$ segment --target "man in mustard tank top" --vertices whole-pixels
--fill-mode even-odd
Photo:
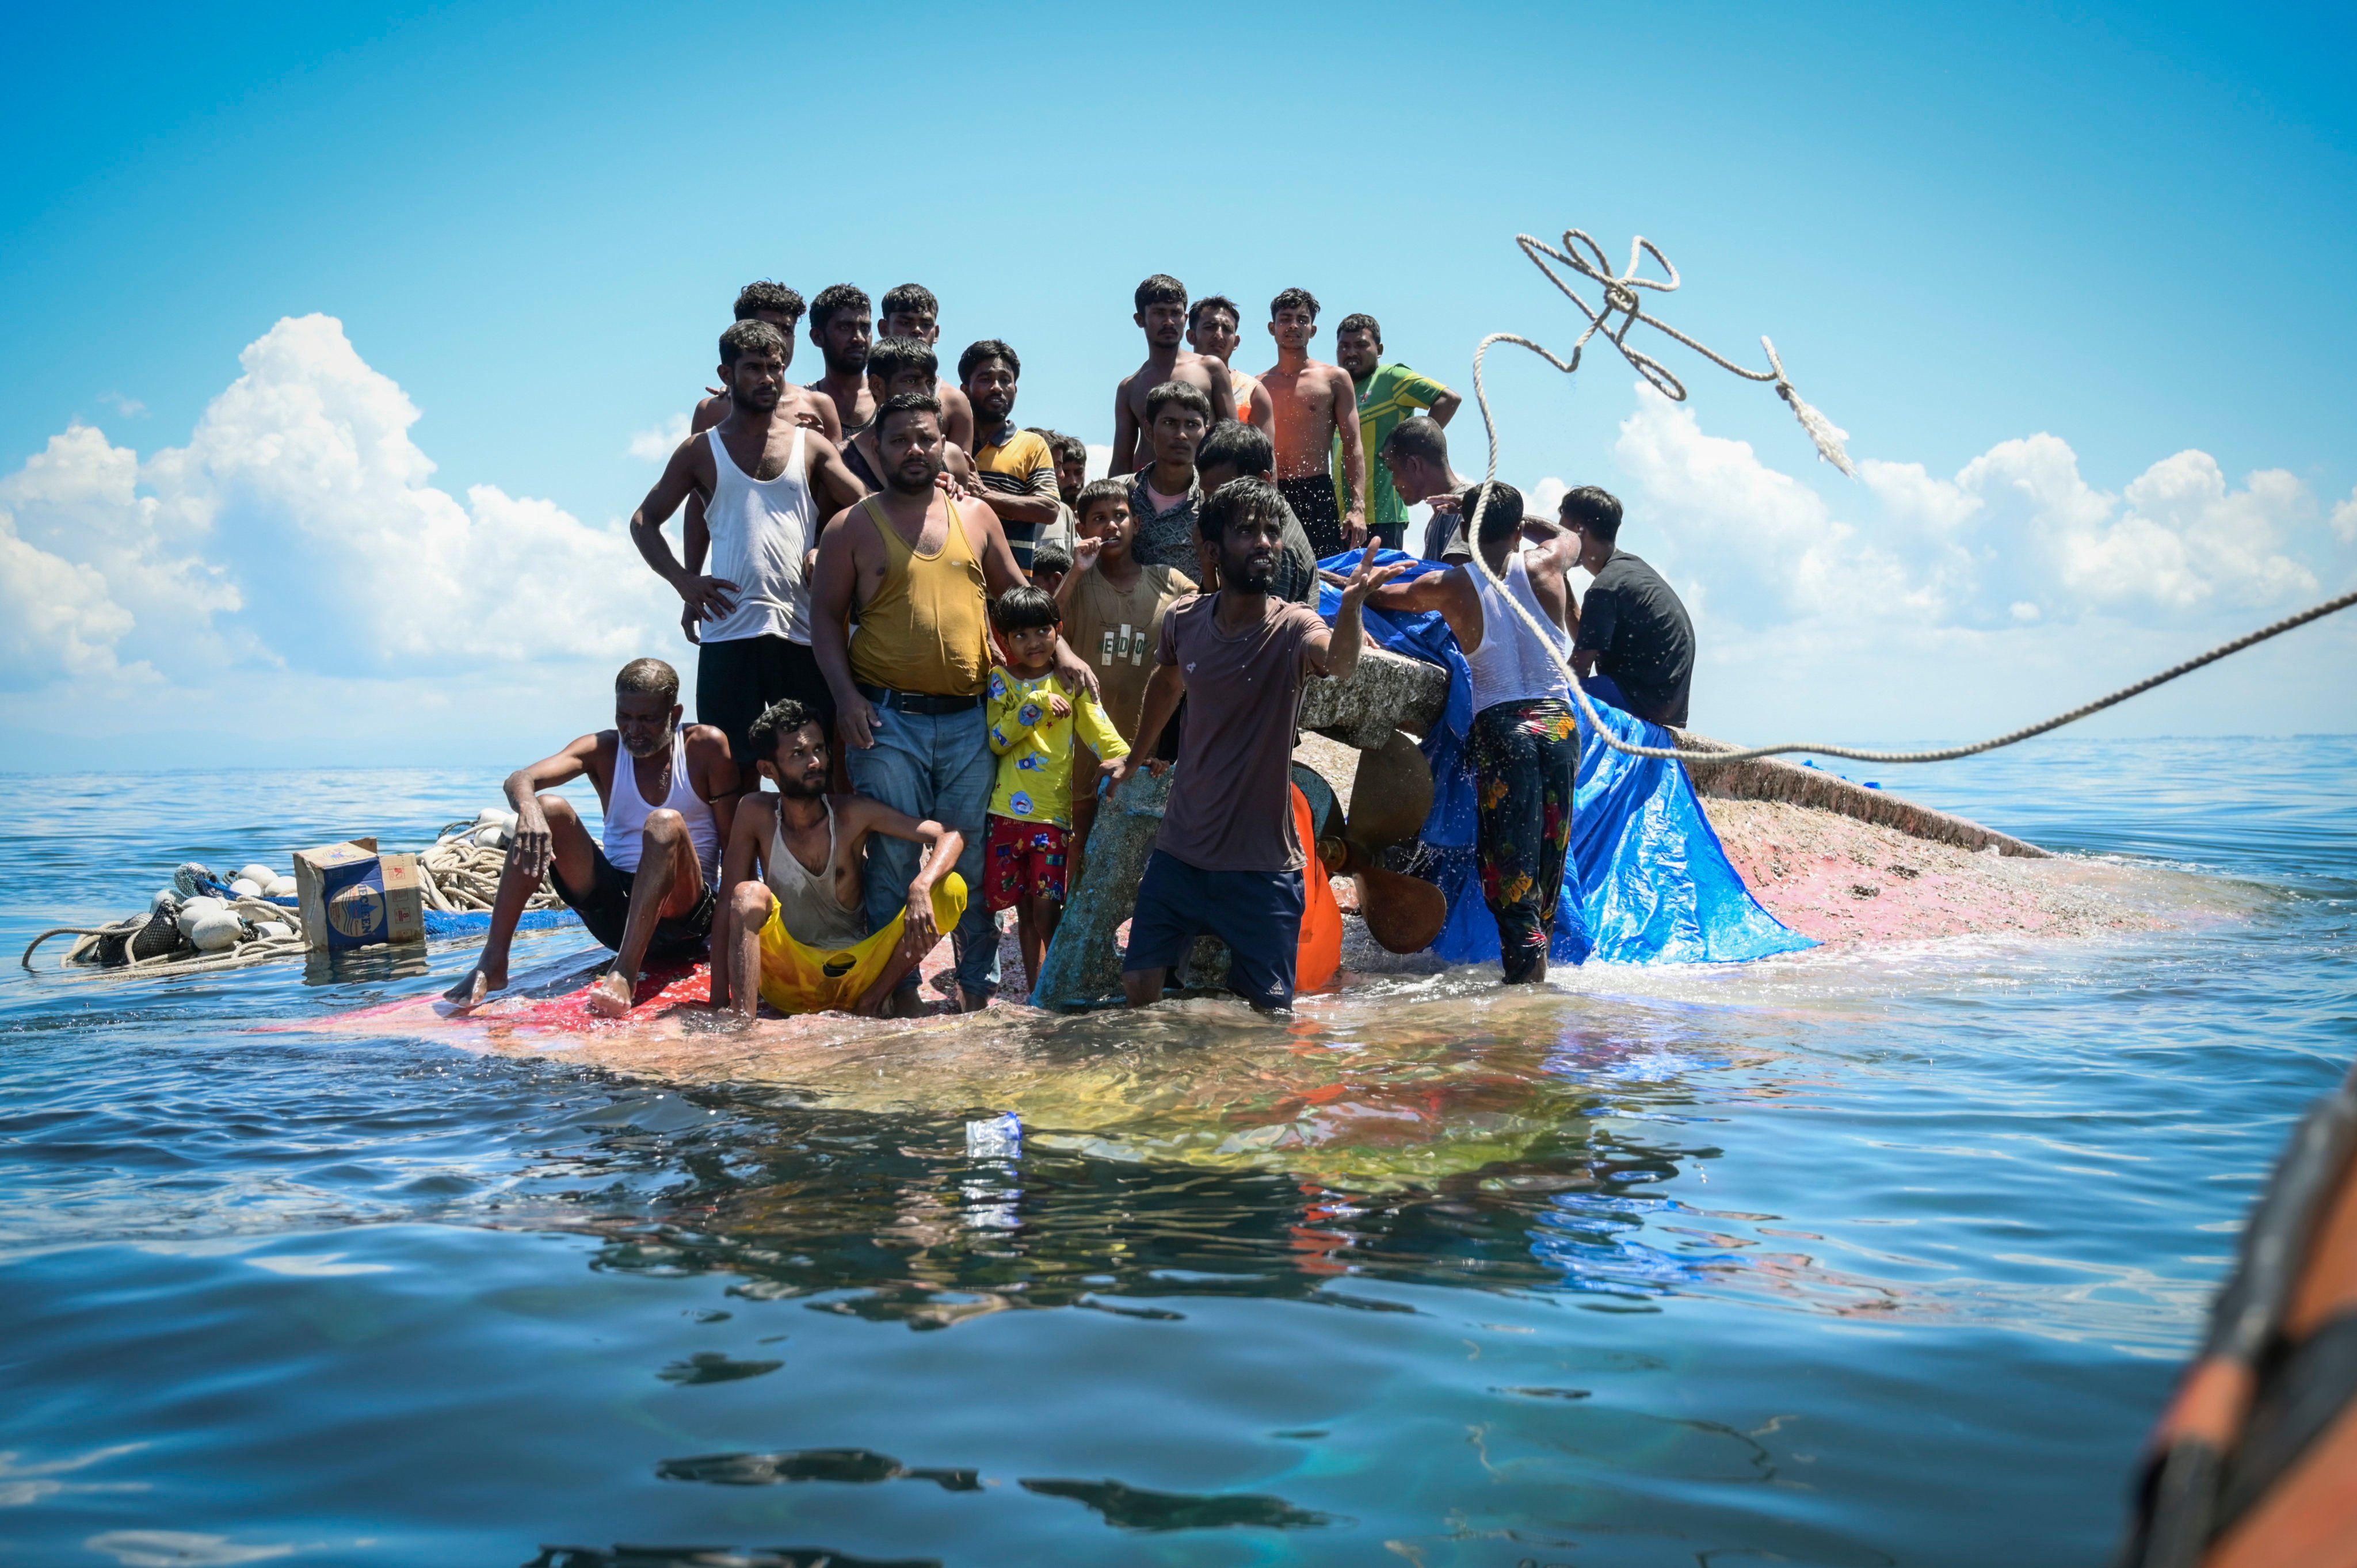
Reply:
[[[884,489],[839,513],[823,532],[813,585],[813,649],[835,703],[838,730],[855,791],[916,819],[937,821],[964,838],[958,870],[969,887],[981,886],[988,805],[996,772],[983,709],[993,653],[986,616],[989,598],[1026,581],[995,512],[985,504],[944,495],[935,485],[942,464],[942,405],[926,393],[901,393],[881,405],[875,424]],[[960,918],[954,934],[961,1006],[971,1011],[987,1005],[999,985],[996,918],[975,899]],[[920,846],[889,839],[872,843],[863,878],[869,929],[880,929],[900,912]],[[1093,675],[1059,639],[1054,666],[1071,685],[1096,692]],[[912,976],[890,1011],[906,1012],[916,1005]]]

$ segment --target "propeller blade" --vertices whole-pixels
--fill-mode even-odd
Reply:
[[[1376,942],[1393,953],[1408,954],[1424,950],[1437,939],[1448,918],[1448,898],[1438,886],[1410,875],[1370,865],[1354,870],[1361,914]]]
[[[1344,835],[1369,860],[1376,859],[1383,848],[1416,837],[1431,810],[1436,787],[1429,768],[1415,743],[1395,728],[1380,748],[1362,753],[1355,771]]]

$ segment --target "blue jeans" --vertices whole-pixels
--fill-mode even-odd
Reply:
[[[942,716],[913,714],[876,704],[875,746],[850,749],[846,761],[855,791],[919,819],[936,821],[963,835],[964,845],[956,867],[971,890],[984,886],[987,811],[996,779],[996,759],[987,741],[984,707]],[[902,911],[922,856],[922,845],[875,834],[869,838],[863,873],[863,891],[869,931],[880,930]],[[998,987],[998,933],[985,898],[972,897],[953,935],[958,983],[978,996],[994,996]]]

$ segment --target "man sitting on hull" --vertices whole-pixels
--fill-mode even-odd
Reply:
[[[964,913],[968,890],[954,866],[963,849],[963,837],[934,821],[919,821],[864,795],[829,793],[830,739],[820,712],[789,699],[769,708],[752,726],[750,755],[780,789],[746,795],[728,839],[723,879],[729,890],[713,945],[712,1003],[741,1026],[752,1022],[757,996],[784,1015],[845,1010],[871,1016]],[[863,875],[870,840],[877,835],[920,845],[924,852],[900,915],[870,935],[863,892]]]
[[[733,824],[740,777],[724,733],[710,725],[683,725],[676,671],[662,660],[645,657],[624,666],[615,680],[615,727],[578,737],[562,750],[509,776],[504,792],[519,818],[496,895],[489,935],[476,966],[444,995],[464,1011],[506,985],[510,945],[526,902],[553,871],[559,895],[601,944],[618,950],[615,961],[591,990],[587,1005],[602,1016],[627,1015],[642,962],[649,956],[699,956],[713,924],[720,849]],[[570,801],[552,790],[587,773],[604,809],[602,841],[593,840]]]

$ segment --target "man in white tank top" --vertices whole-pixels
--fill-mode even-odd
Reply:
[[[1441,613],[1471,666],[1475,717],[1467,749],[1476,775],[1478,847],[1485,899],[1498,923],[1504,975],[1509,983],[1543,981],[1568,850],[1578,762],[1578,736],[1566,681],[1557,661],[1570,651],[1563,626],[1575,610],[1566,574],[1578,560],[1577,537],[1565,532],[1523,549],[1523,499],[1512,487],[1501,483],[1469,488],[1457,499],[1457,514],[1470,525],[1480,504],[1478,560],[1374,591],[1367,599],[1373,609]]]
[[[965,911],[967,886],[954,868],[965,843],[961,834],[933,821],[920,821],[863,795],[829,793],[830,734],[816,712],[789,698],[768,709],[752,727],[753,757],[780,789],[745,795],[727,842],[723,875],[726,889],[715,941],[711,997],[715,1010],[730,1009],[737,1026],[750,1026],[757,998],[787,1014],[845,1010],[874,1015]],[[901,914],[870,935],[863,889],[867,846],[877,836],[907,841],[923,851]]]
[[[587,1005],[604,1016],[628,1014],[645,959],[700,957],[714,921],[720,850],[733,824],[740,778],[725,736],[711,725],[681,725],[677,672],[662,660],[639,659],[625,666],[615,680],[615,728],[580,736],[561,751],[509,776],[504,790],[519,819],[497,893],[488,938],[476,965],[444,996],[465,1012],[506,985],[511,941],[526,903],[546,876],[554,875],[558,894],[601,944],[618,950],[615,962],[592,988]],[[605,819],[602,839],[594,839],[570,801],[551,790],[587,774],[597,793]]]
[[[740,319],[720,337],[721,375],[728,392],[728,413],[717,424],[683,441],[630,521],[631,535],[642,556],[685,603],[690,639],[700,642],[696,699],[699,720],[720,729],[740,755],[752,722],[769,704],[787,695],[833,710],[829,692],[810,650],[809,568],[823,521],[868,493],[825,435],[797,422],[784,403],[791,343],[768,321]],[[693,537],[684,565],[673,554],[662,527],[691,496],[701,501],[711,557],[707,563]]]

